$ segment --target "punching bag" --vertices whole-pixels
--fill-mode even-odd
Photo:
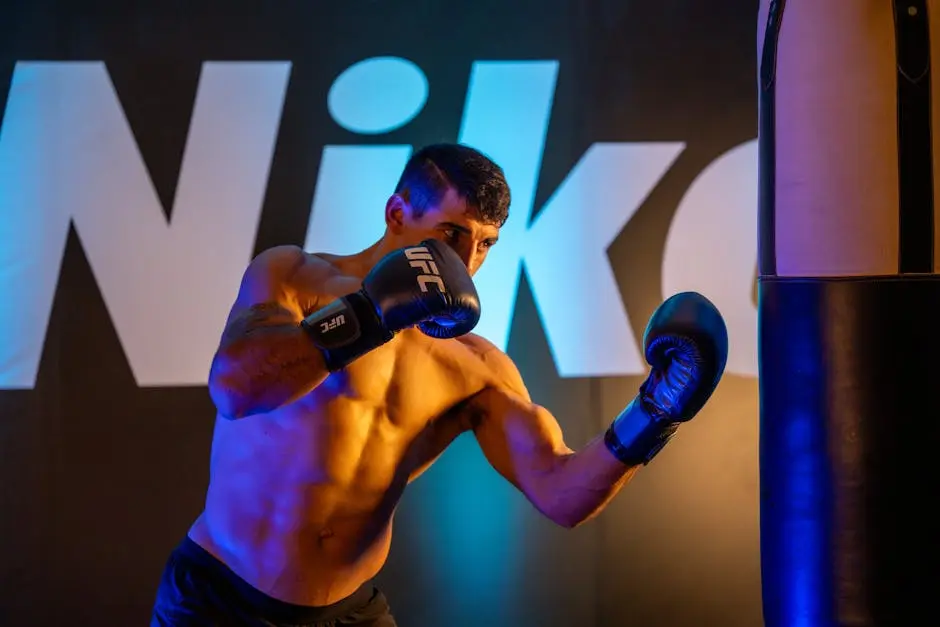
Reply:
[[[940,624],[940,521],[933,505],[940,496],[940,280],[937,275],[936,144],[940,78],[930,74],[940,48],[940,0],[761,0],[758,31],[759,137],[759,328],[761,565],[764,616],[767,627],[907,627]]]

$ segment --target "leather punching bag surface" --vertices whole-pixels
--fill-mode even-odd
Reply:
[[[930,67],[940,62],[940,7],[931,0],[904,2],[881,0],[762,0],[758,32],[760,184],[759,302],[761,551],[764,617],[767,627],[878,627],[940,624],[940,523],[933,506],[940,493],[940,304],[935,206],[936,134],[930,132],[940,99]]]

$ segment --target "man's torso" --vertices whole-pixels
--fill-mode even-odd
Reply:
[[[394,510],[407,483],[426,469],[458,435],[469,428],[475,394],[497,383],[486,363],[486,353],[493,346],[476,336],[447,340],[432,339],[411,328],[330,377],[309,395],[271,413],[234,421],[216,420],[210,464],[210,481],[205,510],[190,530],[190,536],[256,588],[282,601],[304,605],[326,605],[345,597],[382,568],[388,554]],[[331,284],[329,297],[338,297],[358,287],[356,279],[341,276]]]

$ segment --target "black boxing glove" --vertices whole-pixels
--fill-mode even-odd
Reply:
[[[396,250],[382,258],[364,279],[360,290],[336,300],[305,318],[301,324],[324,355],[327,367],[331,372],[341,369],[362,355],[390,341],[397,332],[417,325],[426,335],[441,339],[457,337],[470,332],[477,324],[481,315],[478,295],[465,264],[449,246],[431,238],[416,246]]]
[[[722,376],[727,359],[728,337],[725,323],[719,311],[702,295],[692,292],[675,294],[659,306],[650,319],[644,337],[645,356],[652,369],[636,397],[611,424],[605,435],[605,443],[612,454],[626,465],[648,464],[674,434],[681,423],[692,419],[707,402]]]

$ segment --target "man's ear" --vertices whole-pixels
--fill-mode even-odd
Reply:
[[[403,231],[406,212],[410,210],[409,203],[403,195],[395,193],[387,200],[385,211],[385,219],[388,229],[395,234],[399,234]]]

